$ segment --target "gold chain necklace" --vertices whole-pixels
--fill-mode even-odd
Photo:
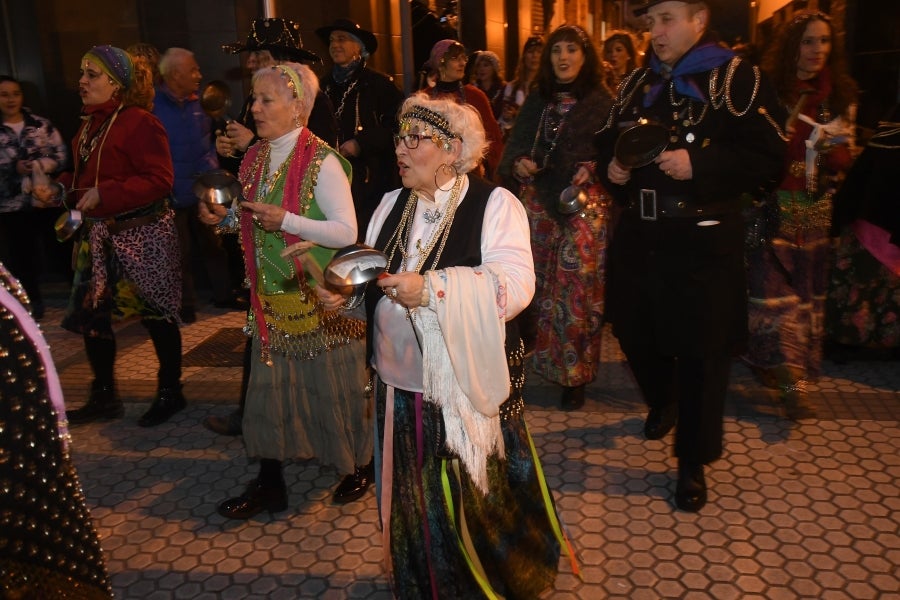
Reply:
[[[264,198],[274,187],[285,169],[293,159],[296,145],[293,147],[288,155],[275,171],[269,174],[270,163],[271,145],[267,145],[260,179],[259,192],[259,197]]]
[[[463,180],[462,175],[458,175],[451,191],[451,195],[446,207],[444,216],[438,228],[434,231],[428,244],[423,248],[419,245],[416,252],[408,252],[407,248],[418,198],[416,191],[411,191],[397,228],[386,246],[391,248],[391,241],[394,241],[387,264],[392,264],[395,253],[399,248],[402,258],[400,272],[405,272],[410,258],[418,256],[415,272],[420,272],[426,260],[437,245],[438,247],[435,257],[431,265],[431,269],[435,268],[443,252],[455,214],[457,208]]]

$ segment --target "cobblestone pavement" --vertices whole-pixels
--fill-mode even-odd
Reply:
[[[554,588],[545,598],[702,598],[831,599],[900,598],[900,426],[900,369],[897,362],[826,363],[824,377],[809,390],[819,416],[796,423],[786,420],[772,393],[759,387],[746,368],[734,366],[725,421],[725,456],[707,469],[711,501],[698,515],[678,512],[671,501],[677,464],[671,454],[671,438],[647,442],[642,435],[644,410],[613,336],[606,335],[601,375],[589,388],[585,409],[567,414],[556,409],[560,389],[531,377],[526,389],[527,419],[543,462],[547,480],[580,558],[580,578],[563,558]],[[124,420],[73,428],[72,453],[104,548],[116,597],[125,599],[350,598],[385,599],[392,597],[384,571],[374,492],[349,505],[332,505],[330,498],[338,474],[311,461],[287,465],[290,510],[273,517],[265,513],[247,522],[227,521],[215,513],[216,503],[240,491],[257,470],[245,457],[240,438],[217,437],[199,424],[207,413],[228,414],[239,393],[240,367],[187,366],[184,380],[189,407],[158,428],[142,429],[135,424],[155,390],[156,359],[141,326],[135,323],[119,329],[118,386],[127,406]],[[70,407],[81,404],[91,378],[79,337],[58,329],[61,308],[50,308],[42,324],[54,354]],[[240,327],[244,315],[206,307],[183,331],[186,354],[223,329]]]

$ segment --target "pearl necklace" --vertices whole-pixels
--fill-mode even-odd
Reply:
[[[403,255],[400,272],[407,271],[409,260],[417,257],[415,272],[421,272],[425,262],[437,245],[437,251],[431,265],[432,270],[438,264],[449,235],[449,231],[458,205],[463,179],[463,175],[458,175],[452,189],[442,220],[433,233],[427,245],[423,247],[420,239],[416,245],[416,250],[411,252],[406,250],[409,246],[409,237],[418,200],[418,195],[415,191],[411,191],[399,223],[386,246],[391,249],[387,264],[391,265],[397,249]]]

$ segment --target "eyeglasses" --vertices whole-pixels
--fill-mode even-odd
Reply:
[[[399,145],[401,140],[402,140],[407,149],[416,149],[419,145],[420,139],[432,139],[431,135],[408,133],[410,134],[398,135],[394,134],[393,138],[395,147]]]

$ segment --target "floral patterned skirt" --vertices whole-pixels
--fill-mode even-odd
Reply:
[[[900,278],[869,253],[860,243],[853,231],[848,229],[843,232],[836,250],[835,263],[831,273],[830,285],[826,303],[826,334],[829,340],[844,345],[870,349],[888,349],[900,347]]]
[[[527,186],[522,196],[529,218],[536,277],[536,291],[533,304],[537,318],[537,334],[532,366],[535,371],[549,381],[566,386],[577,386],[593,381],[599,366],[604,309],[606,254],[608,242],[608,208],[599,196],[599,188],[593,188],[587,208],[562,220],[548,212],[532,186]]]

